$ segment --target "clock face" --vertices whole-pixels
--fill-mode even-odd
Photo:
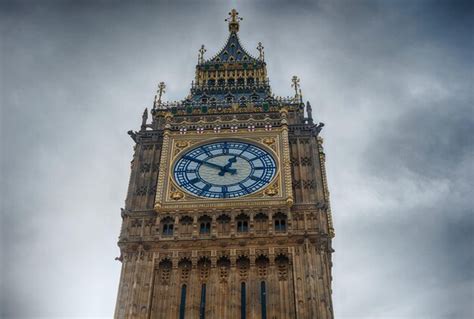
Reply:
[[[178,185],[193,194],[201,197],[212,198],[234,198],[254,193],[269,184],[276,174],[276,163],[272,155],[265,150],[255,145],[243,142],[235,141],[220,141],[213,143],[202,145],[191,150],[182,155],[176,162],[173,169],[174,178]]]

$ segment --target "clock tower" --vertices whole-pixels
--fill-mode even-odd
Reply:
[[[187,98],[178,102],[162,102],[165,85],[160,83],[152,108],[144,111],[140,131],[128,131],[135,143],[128,193],[122,215],[123,222],[118,244],[120,248],[122,266],[115,318],[205,319],[275,319],[296,318],[300,319],[333,318],[331,291],[331,262],[333,230],[325,168],[325,158],[320,133],[323,123],[314,124],[310,103],[304,104],[298,78],[292,77],[293,97],[275,97],[270,88],[262,43],[258,45],[258,57],[254,57],[241,45],[238,35],[240,19],[236,10],[231,10],[228,20],[229,36],[222,50],[207,60],[204,45],[199,51],[196,75]]]

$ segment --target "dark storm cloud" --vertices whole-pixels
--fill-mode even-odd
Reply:
[[[200,44],[205,43],[210,57],[223,45],[228,32],[223,20],[233,6],[244,18],[239,36],[247,49],[255,54],[255,45],[262,40],[273,90],[278,95],[291,95],[290,78],[294,74],[300,75],[304,97],[312,102],[315,118],[327,124],[323,132],[336,233],[334,263],[334,305],[337,318],[473,318],[473,214],[471,194],[473,187],[473,97],[472,93],[473,11],[472,1],[191,1],[169,2],[140,1],[129,3],[106,1],[22,1],[1,3],[1,82],[2,192],[1,307],[4,317],[112,317],[120,266],[112,260],[119,253],[115,243],[120,227],[119,208],[125,197],[132,148],[125,131],[138,127],[142,109],[150,105],[157,81],[167,81],[167,99],[181,99],[188,93]]]

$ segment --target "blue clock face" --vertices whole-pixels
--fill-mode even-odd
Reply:
[[[221,141],[203,145],[195,148],[182,155],[176,162],[173,169],[174,178],[178,185],[193,194],[201,197],[212,198],[235,198],[253,193],[261,189],[270,183],[276,174],[276,163],[272,155],[264,149],[252,144],[236,141]]]

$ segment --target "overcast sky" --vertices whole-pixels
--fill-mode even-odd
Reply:
[[[116,245],[129,175],[133,143],[125,132],[139,128],[142,110],[151,105],[158,81],[167,82],[167,100],[180,100],[188,94],[200,45],[206,44],[208,58],[223,46],[228,33],[224,20],[232,6],[237,8],[242,18],[240,37],[245,47],[256,56],[256,44],[262,40],[273,92],[283,96],[292,95],[290,76],[299,75],[305,100],[310,100],[316,120],[326,123],[323,133],[336,235],[335,240],[333,298],[336,318],[472,318],[474,294],[473,139],[473,4],[460,1],[267,1],[131,1],[129,5],[111,1],[44,1],[2,2],[0,9],[1,31],[1,251],[1,311],[6,318],[112,317],[121,264],[113,259],[120,254]]]

